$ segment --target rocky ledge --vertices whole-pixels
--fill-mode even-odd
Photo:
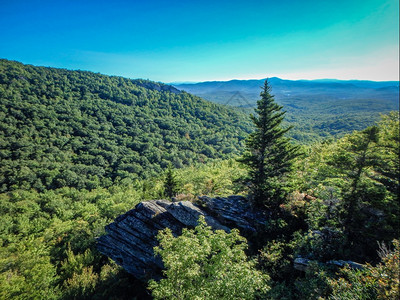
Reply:
[[[354,270],[361,270],[365,268],[366,267],[362,264],[353,261],[347,260],[349,261],[339,260],[331,260],[325,263],[322,263],[317,261],[299,257],[294,260],[294,268],[300,271],[306,272],[312,263],[316,263],[321,266],[325,265],[326,266],[333,266],[337,268],[342,268],[346,266]]]
[[[212,198],[203,195],[196,204],[188,201],[172,202],[165,200],[155,200],[142,202],[133,209],[120,216],[112,223],[106,226],[106,234],[97,239],[97,246],[100,252],[109,257],[138,279],[146,281],[152,278],[156,279],[160,278],[163,265],[160,257],[155,257],[153,249],[158,243],[156,237],[159,230],[169,227],[175,235],[179,235],[183,228],[192,228],[197,225],[197,221],[200,215],[204,216],[207,224],[214,228],[228,231],[233,228],[238,228],[244,237],[251,237],[257,231],[257,227],[265,223],[266,219],[262,213],[253,211],[244,197],[235,196]]]

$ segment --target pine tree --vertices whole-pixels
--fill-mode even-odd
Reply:
[[[342,139],[338,149],[328,161],[328,164],[335,168],[345,181],[341,204],[341,217],[344,227],[344,231],[350,243],[354,245],[362,245],[367,241],[373,243],[375,239],[374,232],[378,229],[371,224],[367,226],[372,216],[367,213],[366,207],[378,209],[381,202],[385,201],[385,195],[384,186],[376,179],[383,178],[375,169],[382,159],[379,149],[379,127],[375,126],[371,126],[359,132],[356,132]],[[370,247],[361,246],[360,249],[366,249]],[[378,220],[374,220],[374,225],[378,223]],[[368,240],[372,235],[374,239]],[[363,235],[368,232],[368,236]]]
[[[284,136],[292,127],[282,128],[281,125],[285,112],[281,111],[283,107],[279,105],[275,102],[267,79],[260,95],[261,99],[257,102],[256,115],[250,115],[257,129],[250,134],[246,142],[246,150],[240,161],[249,167],[248,180],[250,183],[250,198],[256,206],[275,212],[279,210],[279,205],[283,203],[285,195],[286,178],[292,167],[294,158],[298,156],[298,147],[291,144],[289,139]]]
[[[170,198],[176,196],[177,192],[177,183],[176,178],[171,165],[169,165],[165,175],[164,188],[164,195]]]

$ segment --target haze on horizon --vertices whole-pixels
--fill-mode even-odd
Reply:
[[[399,81],[399,1],[391,0],[266,1],[255,0],[243,1],[175,1],[112,1],[22,0],[22,1],[0,1],[1,29],[0,57],[29,64],[71,69],[78,69],[133,78],[142,78],[165,82],[191,82],[240,79],[259,79],[274,76],[285,79],[350,79],[384,81]]]

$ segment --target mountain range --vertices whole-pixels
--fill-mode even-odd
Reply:
[[[356,130],[360,130],[375,123],[380,118],[380,114],[385,114],[391,111],[399,109],[399,81],[377,82],[373,81],[324,79],[320,80],[287,80],[274,77],[268,79],[276,101],[283,106],[287,112],[286,121],[295,127],[291,134],[295,139],[304,142],[342,135]],[[244,80],[214,81],[185,84],[176,84],[175,87],[213,102],[230,106],[235,106],[251,112],[255,106],[265,79],[258,80]]]
[[[373,97],[380,98],[394,99],[399,90],[399,81],[384,81],[380,82],[360,80],[341,80],[331,79],[309,80],[286,80],[274,77],[268,79],[277,100],[282,100],[286,97],[295,97],[300,95],[304,97],[314,95],[327,96],[338,99],[348,98],[348,99]],[[224,104],[221,98],[239,93],[250,102],[253,102],[259,98],[260,88],[266,79],[260,79],[256,80],[241,80],[219,81],[209,81],[196,83],[176,84],[174,86],[179,89],[201,96],[210,101]]]

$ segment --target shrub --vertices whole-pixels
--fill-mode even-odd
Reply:
[[[155,248],[155,253],[162,257],[166,269],[164,273],[165,277],[158,282],[152,280],[148,283],[154,299],[253,299],[258,295],[265,293],[269,288],[267,284],[269,277],[255,268],[255,261],[249,261],[244,251],[247,247],[246,239],[240,236],[238,230],[234,229],[229,233],[221,230],[214,231],[206,225],[204,217],[200,217],[199,224],[194,230],[184,229],[181,236],[174,237],[170,229],[161,230],[157,237],[161,245]]]

